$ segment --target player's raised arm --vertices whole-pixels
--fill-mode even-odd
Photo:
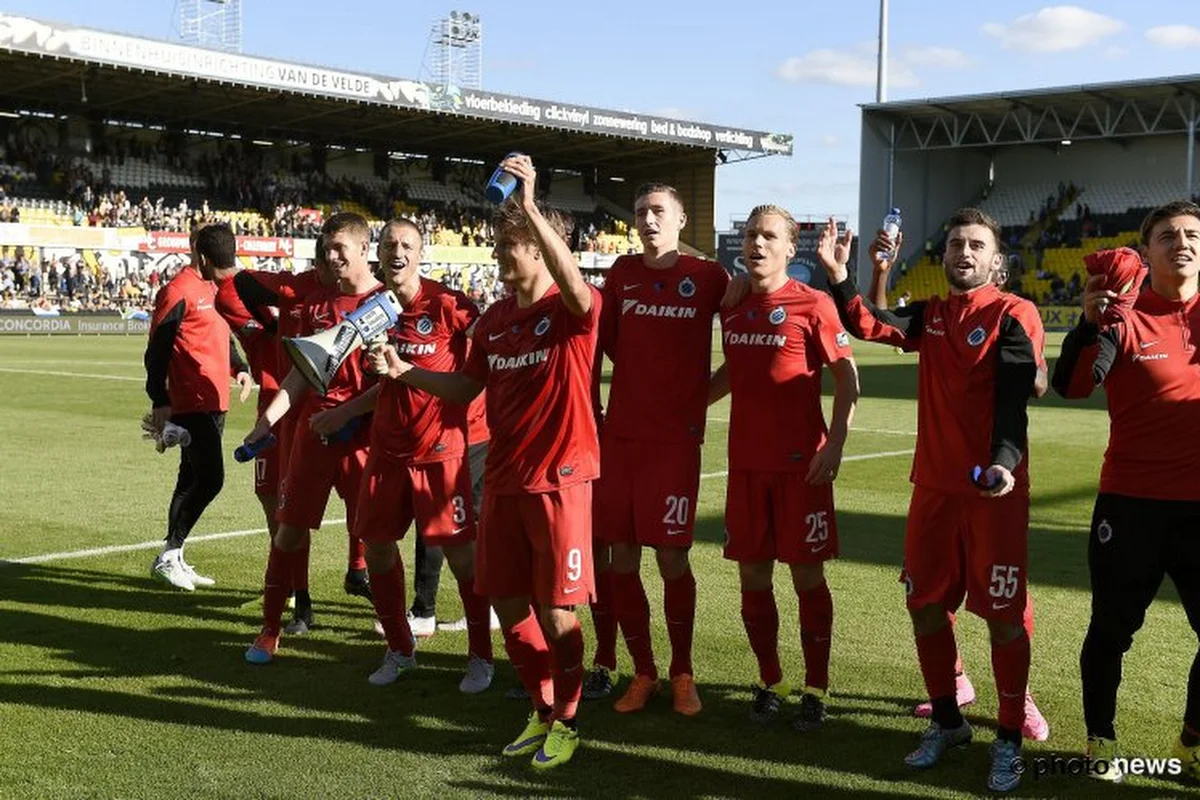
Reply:
[[[590,312],[594,297],[593,291],[584,278],[565,238],[557,232],[543,214],[535,199],[536,172],[529,157],[525,155],[518,155],[505,159],[500,166],[520,179],[520,207],[529,221],[529,227],[551,274],[561,293],[567,309],[575,316],[582,316]]]
[[[1120,349],[1121,325],[1113,325],[1100,329],[1099,322],[1106,306],[1117,298],[1116,293],[1103,289],[1104,275],[1094,275],[1087,282],[1082,302],[1084,310],[1077,325],[1065,338],[1051,381],[1056,392],[1066,399],[1087,398],[1096,387],[1102,384],[1115,363]]]
[[[860,295],[853,271],[849,270],[848,265],[853,234],[849,229],[839,239],[834,219],[830,218],[818,241],[818,259],[827,274],[831,288],[831,293],[843,323],[851,334],[860,339],[884,342],[899,346],[920,336],[922,330],[924,303],[915,302],[893,311],[880,308]],[[890,258],[892,243],[881,230],[870,249],[873,261],[878,264]]]

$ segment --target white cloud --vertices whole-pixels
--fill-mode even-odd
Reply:
[[[1145,36],[1153,44],[1168,48],[1177,49],[1200,46],[1200,29],[1192,26],[1180,24],[1152,27],[1146,31]]]
[[[874,86],[877,78],[877,63],[874,58],[828,49],[818,49],[802,55],[788,58],[776,70],[777,76],[791,82],[828,84],[842,86]],[[908,66],[894,59],[889,62],[888,85],[903,88],[919,85],[918,77]]]
[[[1104,53],[1104,57],[1108,59],[1114,60],[1126,58],[1130,55],[1131,51],[1130,49],[1122,46],[1112,45],[1105,49]]]
[[[902,53],[901,59],[903,63],[921,66],[949,69],[960,69],[970,66],[972,60],[962,51],[951,48],[928,46],[929,47],[911,48],[905,49]]]
[[[1126,27],[1123,21],[1087,10],[1077,6],[1049,6],[1032,13],[1020,16],[1009,24],[993,23],[984,24],[982,31],[998,39],[1004,48],[1031,52],[1048,53],[1080,49],[1121,31]]]

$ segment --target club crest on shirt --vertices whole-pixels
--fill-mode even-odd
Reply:
[[[769,314],[768,319],[771,324],[778,325],[783,323],[786,319],[787,315],[785,310],[781,307],[775,307]]]
[[[684,298],[691,298],[696,293],[696,286],[690,276],[686,277],[679,283],[678,288],[679,295]]]
[[[423,316],[417,320],[415,328],[419,335],[426,336],[430,334],[433,330],[433,321],[427,316]]]
[[[547,315],[539,321],[534,329],[534,334],[537,336],[542,336],[549,330],[551,325],[550,319]]]
[[[966,338],[966,342],[973,347],[977,347],[983,343],[986,338],[986,332],[982,326],[978,326],[969,332]]]

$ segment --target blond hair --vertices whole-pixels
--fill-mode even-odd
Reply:
[[[753,208],[747,221],[747,228],[757,218],[762,216],[773,215],[778,216],[784,220],[787,228],[790,244],[796,244],[798,236],[798,224],[792,215],[785,209],[773,204],[763,204]]]

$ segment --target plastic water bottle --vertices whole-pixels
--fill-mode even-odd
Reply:
[[[275,445],[277,441],[277,437],[273,433],[252,443],[240,445],[234,452],[234,458],[237,463],[245,463],[251,461],[261,452]]]
[[[892,209],[885,218],[883,216],[883,233],[888,234],[888,239],[892,240],[893,245],[895,245],[896,238],[900,233],[900,226],[902,222],[900,218],[900,209]]]
[[[520,181],[516,176],[498,166],[487,183],[485,193],[488,200],[497,205],[503,203],[512,193]],[[518,151],[507,154],[506,159],[521,155]]]

